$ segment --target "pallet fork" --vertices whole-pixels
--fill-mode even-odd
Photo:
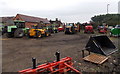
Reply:
[[[20,74],[39,74],[37,73],[42,74],[40,73],[54,74],[54,73],[57,74],[55,73],[60,74],[65,73],[69,71],[71,71],[75,72],[79,74],[83,74],[80,72],[71,65],[73,65],[72,60],[72,58],[71,57],[67,57],[60,59],[60,53],[58,52],[56,52],[56,56],[57,60],[51,63],[52,62],[50,62],[36,66],[36,60],[34,57],[32,60],[33,64],[33,68],[31,68],[19,71]]]

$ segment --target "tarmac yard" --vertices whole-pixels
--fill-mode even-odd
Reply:
[[[59,51],[61,54],[61,58],[63,58],[67,56],[73,58],[74,68],[75,68],[82,72],[111,72],[116,71],[118,72],[120,68],[120,59],[119,61],[120,53],[118,52],[113,53],[115,54],[110,55],[108,60],[101,65],[99,65],[84,61],[82,58],[82,55],[81,50],[85,48],[85,46],[89,39],[89,36],[94,34],[82,34],[78,33],[73,35],[65,35],[64,32],[60,32],[53,35],[49,37],[37,38],[39,39],[31,38],[26,38],[28,37],[20,38],[7,38],[4,36],[3,35],[2,42],[2,71],[5,72],[18,72],[16,71],[22,70],[27,68],[32,67],[32,57],[36,57],[37,61],[37,64],[42,64],[48,62],[50,62],[56,60],[55,53],[57,51]],[[118,47],[118,38],[110,38],[117,47]],[[89,53],[85,52],[85,56],[86,55]]]

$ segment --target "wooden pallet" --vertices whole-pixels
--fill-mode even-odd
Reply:
[[[108,58],[108,57],[98,54],[91,54],[83,58],[83,60],[88,61],[93,63],[100,64],[104,63]]]

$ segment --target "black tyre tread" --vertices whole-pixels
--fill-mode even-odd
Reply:
[[[48,37],[50,35],[46,35],[50,33],[46,32],[45,33],[45,37]]]
[[[24,35],[24,31],[21,29],[16,29],[14,33],[14,37],[18,38],[22,38]],[[18,33],[22,33],[21,37],[20,34]]]
[[[9,38],[11,38],[15,36],[11,33],[6,33],[6,36]]]
[[[36,32],[36,36],[34,37],[40,38],[43,36],[41,34],[41,37],[38,36],[42,33],[41,32],[37,30]]]

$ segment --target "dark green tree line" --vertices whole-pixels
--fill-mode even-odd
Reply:
[[[94,26],[99,25],[103,25],[101,24],[105,23],[110,26],[114,26],[118,24],[120,24],[120,14],[108,14],[104,15],[98,15],[96,16],[95,14],[95,16],[91,18],[91,20],[94,24]]]

